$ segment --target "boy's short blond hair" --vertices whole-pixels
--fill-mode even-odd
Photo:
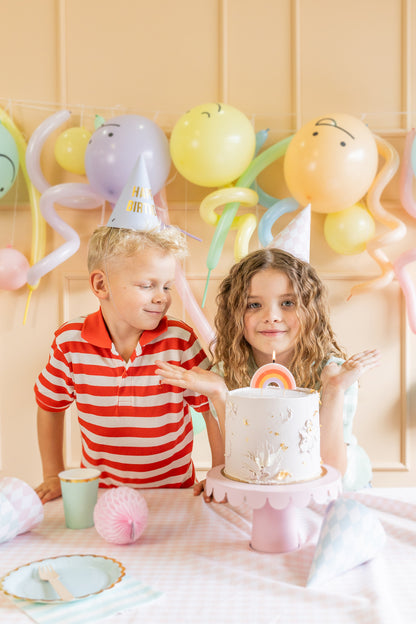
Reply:
[[[120,228],[114,228],[106,226],[101,226],[94,231],[89,241],[88,248],[88,257],[87,262],[89,274],[95,269],[103,269],[106,262],[114,257],[125,256],[131,256],[147,248],[157,248],[167,253],[171,253],[177,260],[182,260],[188,253],[185,236],[177,227],[169,226],[162,229],[154,229],[146,232]]]

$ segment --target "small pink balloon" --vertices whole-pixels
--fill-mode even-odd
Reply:
[[[27,281],[27,273],[30,267],[30,265],[26,257],[19,251],[11,247],[0,249],[0,289],[5,290],[15,290],[21,288]]]
[[[125,544],[132,543],[138,540],[145,528],[147,523],[148,511],[147,503],[142,495],[139,491],[125,486],[116,488],[112,488],[106,491],[98,500],[94,509],[94,523],[97,531],[106,541],[118,544]]]

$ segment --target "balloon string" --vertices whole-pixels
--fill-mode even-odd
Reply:
[[[105,202],[104,200],[102,204],[101,215],[101,220],[100,225],[102,225],[104,224],[105,214]]]
[[[184,197],[185,222],[186,225],[186,218],[188,207],[188,193],[189,189],[188,180],[185,180]],[[186,311],[185,298],[182,298],[182,318],[187,318],[185,317]],[[188,268],[187,257],[184,260],[184,266],[183,268],[186,276]],[[168,209],[167,196],[166,188],[165,186],[164,198],[167,210]]]
[[[209,269],[208,272],[206,280],[205,287],[202,300],[201,307],[203,308],[205,304],[208,288],[211,273],[211,269]]]
[[[12,224],[11,241],[11,245],[14,246],[14,242],[16,227],[17,204],[17,195],[18,181],[17,177],[15,181],[14,198],[14,202],[13,215]]]
[[[23,325],[27,324],[26,323],[29,307],[30,302],[32,294],[34,289],[30,286],[29,287],[29,291],[26,303],[23,321]]]

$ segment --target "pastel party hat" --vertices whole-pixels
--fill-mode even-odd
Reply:
[[[308,587],[328,580],[374,558],[384,545],[385,541],[385,532],[375,512],[355,500],[341,497],[329,504],[326,510],[307,582]]]
[[[310,240],[311,218],[311,206],[309,204],[281,231],[274,237],[272,242],[267,246],[270,248],[277,248],[288,252],[300,259],[309,262],[310,254]]]
[[[135,165],[123,189],[107,224],[108,227],[119,228],[123,228],[138,231],[146,231],[160,227],[160,222],[156,214],[156,210],[146,167],[144,157],[140,156]]]
[[[43,520],[44,514],[43,506],[39,497],[33,488],[24,481],[14,477],[3,477],[0,481],[0,494],[4,495],[15,510],[16,516],[16,526],[18,534],[27,532]]]
[[[8,541],[14,538],[18,533],[19,529],[17,512],[6,496],[0,491],[0,543]]]

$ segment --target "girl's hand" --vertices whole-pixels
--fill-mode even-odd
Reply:
[[[322,387],[326,387],[330,386],[344,391],[360,378],[363,373],[379,365],[380,357],[380,352],[376,349],[361,351],[347,359],[342,365],[332,362],[324,367],[321,376]]]
[[[213,372],[197,367],[188,370],[180,366],[157,360],[156,363],[158,367],[155,372],[159,375],[165,383],[189,390],[206,396],[213,399],[220,396],[225,396],[226,388],[223,378],[219,375]]]

